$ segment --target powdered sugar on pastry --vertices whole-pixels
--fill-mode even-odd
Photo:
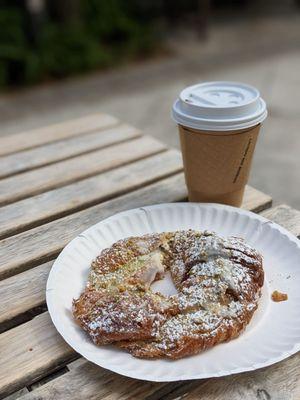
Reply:
[[[161,357],[178,358],[196,353],[239,335],[249,322],[257,306],[264,277],[261,255],[241,239],[233,237],[224,239],[212,232],[188,230],[149,235],[121,240],[102,252],[93,263],[87,287],[79,299],[73,301],[73,314],[78,323],[91,337],[96,344],[114,343],[138,357],[153,358]],[[153,281],[162,278],[168,268],[178,291],[177,295],[167,297],[152,291],[150,286]]]

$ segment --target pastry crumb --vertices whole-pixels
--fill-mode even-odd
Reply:
[[[276,290],[272,293],[271,297],[274,302],[279,302],[288,300],[288,295],[284,293],[279,292],[279,291]]]

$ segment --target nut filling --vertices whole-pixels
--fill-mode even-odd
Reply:
[[[107,249],[103,250],[92,264],[86,288],[79,298],[73,301],[73,314],[76,321],[88,334],[96,345],[100,345],[112,343],[128,351],[134,356],[144,358],[170,358],[174,359],[198,353],[219,343],[230,340],[238,336],[250,321],[257,307],[264,279],[261,255],[238,237],[221,238],[213,232],[188,230],[126,238],[117,242]],[[162,278],[168,269],[178,293],[171,296],[165,296],[151,289],[151,283]]]

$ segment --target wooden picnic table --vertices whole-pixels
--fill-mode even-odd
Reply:
[[[187,196],[180,153],[153,138],[144,136],[138,130],[107,115],[97,114],[42,128],[0,138],[0,356],[0,398],[29,400],[56,399],[156,400],[161,399],[209,400],[222,399],[285,399],[300,398],[300,354],[291,357],[273,366],[252,372],[214,379],[171,383],[153,383],[127,378],[101,368],[83,359],[65,343],[52,324],[45,303],[45,287],[48,274],[54,260],[65,245],[87,227],[119,211],[150,204],[185,200]],[[257,212],[282,225],[296,235],[300,235],[300,212],[285,205],[272,206],[271,197],[248,186],[242,208]]]

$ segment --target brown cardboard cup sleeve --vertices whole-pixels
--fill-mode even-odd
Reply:
[[[250,168],[257,139],[260,128],[260,124],[242,131],[212,132],[196,130],[179,125],[179,129],[186,181],[190,201],[218,202],[238,206],[241,204],[245,186],[248,180]]]

